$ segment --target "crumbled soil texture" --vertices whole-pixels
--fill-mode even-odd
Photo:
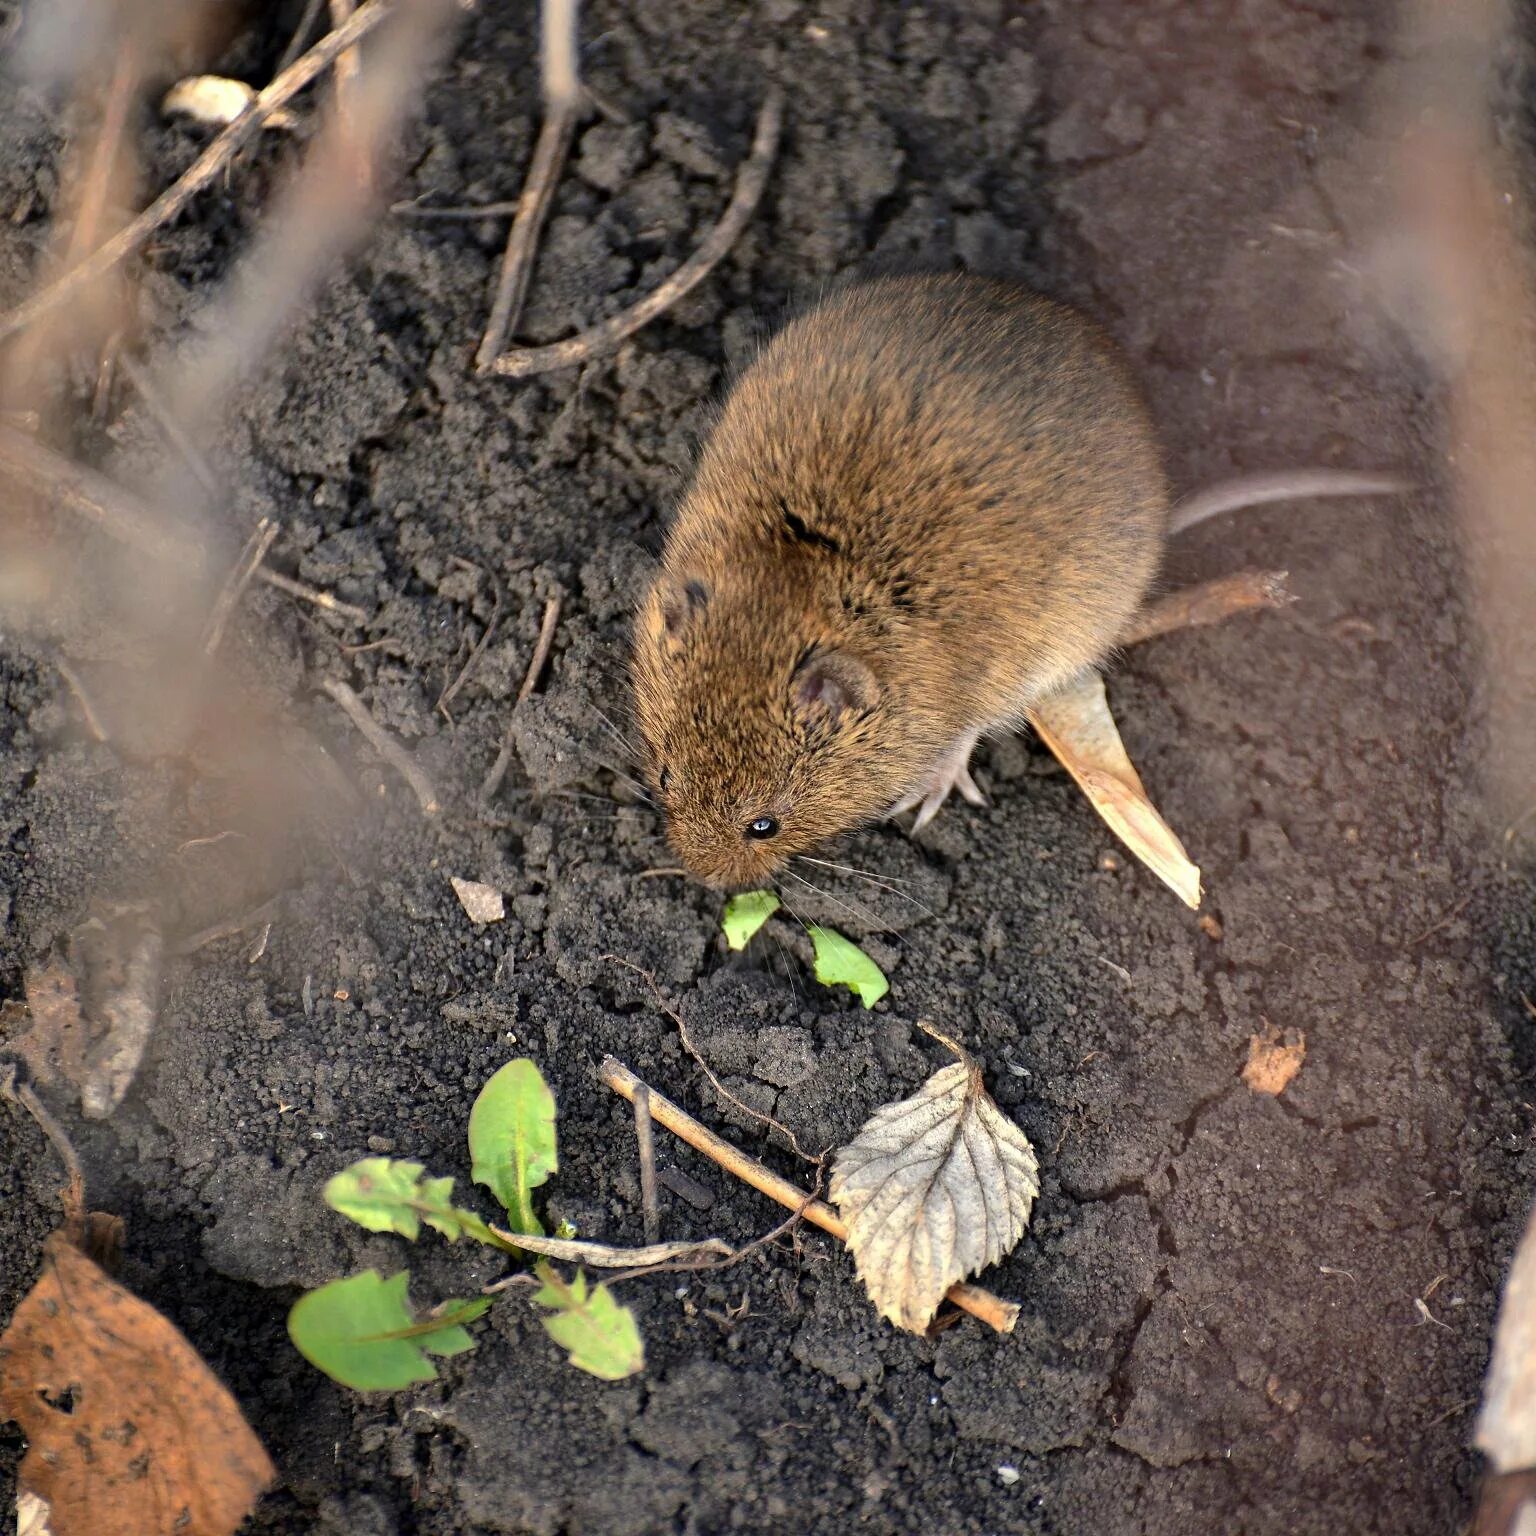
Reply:
[[[1467,1512],[1479,1463],[1467,1448],[1500,1278],[1532,1181],[1523,991],[1536,995],[1531,892],[1476,797],[1480,693],[1453,525],[1433,487],[1441,429],[1432,384],[1360,283],[1354,244],[1386,197],[1372,122],[1402,82],[1394,8],[1365,0],[929,4],[597,2],[584,15],[585,69],[605,108],[584,125],[557,197],[519,340],[556,340],[648,291],[718,217],[768,81],[788,88],[787,136],[763,206],[720,269],[614,359],[521,384],[471,376],[506,224],[389,216],[241,399],[213,457],[230,555],[262,512],[282,522],[275,565],[370,614],[357,625],[253,585],[224,641],[216,684],[173,677],[128,586],[34,639],[6,630],[0,759],[5,995],[93,906],[154,896],[174,937],[251,920],[169,963],[158,1033],[133,1090],[108,1122],[86,1123],[56,1087],[98,1206],[126,1220],[125,1280],[177,1321],[235,1392],[281,1469],[251,1528],[282,1533],[1128,1532],[1451,1532]],[[1271,508],[1201,528],[1178,544],[1170,584],[1253,563],[1290,569],[1296,606],[1140,646],[1115,665],[1109,691],[1133,758],[1206,874],[1204,924],[1130,860],[1038,746],[1011,739],[980,753],[991,808],[952,807],[917,842],[882,826],[831,855],[879,878],[828,877],[790,901],[870,943],[893,987],[872,1013],[812,982],[801,930],[780,917],[742,958],[722,950],[717,897],[673,875],[657,817],[628,780],[623,662],[627,617],[711,404],[766,326],[847,273],[954,265],[1022,278],[1086,305],[1123,341],[1147,385],[1181,489],[1241,467],[1406,464],[1427,489],[1393,501]],[[325,1178],[370,1152],[414,1157],[470,1189],[463,1131],[476,1089],[509,1056],[532,1054],[560,1101],[561,1163],[547,1211],[618,1244],[642,1233],[632,1112],[595,1075],[606,1052],[804,1185],[813,1172],[714,1093],[642,980],[610,955],[652,972],[726,1086],[817,1149],[837,1144],[942,1061],[919,1019],[963,1038],[1040,1152],[1043,1187],[1032,1231],[985,1283],[1023,1305],[1011,1337],[964,1320],[931,1340],[897,1335],[872,1314],[844,1251],[816,1232],[773,1243],[732,1269],[624,1284],[647,1341],[646,1373],[613,1386],[568,1369],[515,1288],[433,1386],[364,1398],[323,1380],[289,1346],[283,1318],[299,1290],[364,1266],[411,1267],[418,1301],[467,1292],[499,1273],[486,1253],[366,1235],[321,1205]],[[537,129],[532,16],[487,3],[470,16],[409,137],[402,195],[440,206],[514,197]],[[154,243],[139,270],[148,367],[187,333],[264,217],[296,142],[273,133]],[[4,110],[0,298],[17,299],[42,255],[68,125],[52,101],[10,89]],[[0,1316],[31,1283],[56,1209],[57,1167],[29,1119],[1,1114]],[[663,1235],[752,1240],[781,1213],[663,1134]],[[102,420],[62,444],[141,484],[165,446],[132,388],[120,383]],[[344,679],[435,780],[445,807],[432,819],[317,685]],[[1270,1028],[1305,1032],[1303,1069],[1279,1099],[1240,1080],[1250,1038]],[[264,79],[298,17],[295,3],[235,42],[221,67]],[[199,150],[199,129],[145,121],[146,183],[165,185]],[[542,690],[511,707],[548,598],[564,602]],[[506,921],[471,927],[447,881],[456,874],[506,891]],[[89,402],[95,368],[74,358],[46,380],[52,402]],[[60,646],[104,724],[98,742],[52,661]],[[511,721],[512,770],[487,806],[477,796]]]

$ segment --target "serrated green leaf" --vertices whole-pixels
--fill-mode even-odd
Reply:
[[[846,938],[832,930],[811,926],[809,931],[814,947],[814,969],[817,980],[826,986],[845,985],[855,992],[867,1010],[889,991],[889,983],[883,972],[865,952]]]
[[[407,1295],[409,1276],[404,1270],[385,1279],[374,1269],[332,1282],[299,1298],[288,1315],[288,1332],[295,1346],[311,1363],[338,1382],[358,1390],[397,1390],[417,1382],[435,1380],[438,1372],[425,1355],[452,1356],[473,1348],[475,1342],[463,1325],[482,1315],[491,1303],[489,1298],[445,1302],[433,1315],[418,1322],[410,1313]]]
[[[567,1283],[549,1264],[539,1264],[536,1271],[544,1283],[532,1300],[552,1312],[541,1320],[550,1337],[568,1353],[571,1364],[603,1380],[618,1381],[638,1372],[644,1368],[644,1347],[632,1311],[618,1303],[602,1283],[589,1290],[584,1272],[578,1270],[573,1281]]]
[[[522,1057],[501,1067],[481,1090],[472,1109],[468,1131],[473,1180],[489,1188],[506,1209],[512,1230],[540,1236],[544,1231],[533,1209],[531,1192],[558,1169],[555,1099],[534,1062]]]
[[[477,1214],[452,1204],[452,1177],[423,1177],[423,1164],[379,1157],[360,1160],[332,1177],[324,1187],[324,1199],[329,1206],[372,1232],[394,1232],[413,1241],[418,1237],[422,1220],[453,1242],[464,1235],[504,1250],[508,1247]]]
[[[722,926],[729,948],[736,952],[742,950],[780,906],[780,898],[772,890],[758,890],[733,895],[726,903],[722,920]]]

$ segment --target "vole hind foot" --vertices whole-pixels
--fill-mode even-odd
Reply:
[[[911,830],[915,834],[932,820],[952,791],[974,806],[985,806],[989,803],[969,772],[969,760],[981,733],[972,731],[963,734],[948,748],[914,789],[897,801],[887,814],[892,817],[917,807],[917,814]]]

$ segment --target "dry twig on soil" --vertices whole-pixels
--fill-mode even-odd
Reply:
[[[603,958],[639,975],[646,984],[657,1006],[677,1027],[680,1043],[703,1072],[713,1088],[722,1098],[748,1117],[757,1120],[784,1137],[792,1150],[805,1161],[819,1168],[823,1165],[825,1154],[814,1157],[804,1152],[792,1131],[775,1118],[748,1105],[727,1089],[694,1045],[682,1017],[666,1000],[660,989],[654,973],[623,957],[608,953]]]
[[[353,689],[337,679],[324,679],[321,684],[322,690],[337,703],[378,754],[404,778],[418,799],[423,813],[429,816],[436,815],[442,806],[431,779],[406,749],[376,722]]]
[[[514,709],[532,695],[549,656],[561,611],[562,601],[558,593],[547,601],[533,652],[526,672],[514,702]],[[510,720],[498,755],[481,786],[480,796],[483,801],[492,798],[500,787],[509,766],[514,748]]]
[[[650,1095],[648,1087],[641,1083],[632,1095],[640,1170],[644,1234],[647,1244],[658,1243],[660,1226],[654,1143],[654,1126],[650,1108]]]
[[[217,597],[204,631],[203,650],[210,658],[218,650],[229,621],[240,598],[252,580],[279,532],[278,525],[263,515],[250,536]]]
[[[802,1217],[844,1243],[847,1238],[847,1226],[832,1208],[821,1201],[807,1198],[806,1193],[709,1130],[664,1096],[650,1089],[653,1118],[729,1172],[787,1208],[804,1212]],[[977,1286],[962,1282],[949,1288],[946,1299],[1000,1332],[1011,1332],[1020,1308]],[[628,1100],[643,1082],[611,1055],[603,1060],[599,1070],[603,1083]]]
[[[476,373],[485,374],[503,349],[521,315],[533,269],[538,242],[581,115],[581,94],[576,61],[577,0],[544,0],[541,9],[541,67],[545,115],[524,186],[517,201],[489,321],[475,358]]]
[[[340,600],[329,594],[262,566],[256,570],[256,578],[289,595],[359,624],[368,622],[369,614],[355,605]]]
[[[751,151],[739,170],[732,197],[720,220],[694,252],[675,272],[638,303],[571,339],[542,347],[505,351],[490,364],[490,371],[503,376],[521,378],[586,362],[611,354],[621,343],[670,307],[700,282],[730,250],[751,217],[764,190],[777,152],[783,117],[783,92],[775,85],[769,91],[758,116]]]

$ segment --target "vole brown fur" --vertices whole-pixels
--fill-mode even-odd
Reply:
[[[673,845],[691,872],[712,885],[760,883],[789,858],[858,823],[916,805],[925,822],[953,789],[980,803],[966,764],[980,736],[1016,726],[1034,702],[1104,658],[1148,593],[1169,527],[1169,499],[1153,428],[1135,382],[1111,342],[1083,315],[1009,283],[959,275],[877,280],[840,293],[789,325],[763,349],[729,394],[669,532],[660,569],[636,619],[631,667],[639,725]],[[1360,477],[1322,475],[1291,495],[1379,488]],[[1281,494],[1272,478],[1249,501]],[[1218,495],[1201,514],[1234,504]]]

